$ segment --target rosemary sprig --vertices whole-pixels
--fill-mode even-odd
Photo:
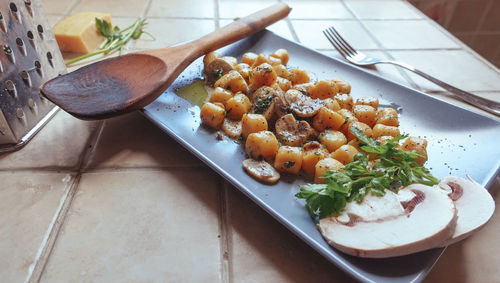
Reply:
[[[107,39],[99,46],[98,50],[72,59],[65,62],[66,66],[70,65],[85,59],[91,57],[95,56],[99,54],[107,54],[116,49],[119,48],[119,54],[121,55],[124,47],[130,39],[136,40],[140,38],[142,34],[146,34],[150,36],[154,41],[155,38],[151,34],[144,30],[147,24],[146,19],[138,19],[131,25],[125,28],[120,30],[117,26],[113,27],[110,22],[96,18],[95,20],[97,29],[101,35]]]

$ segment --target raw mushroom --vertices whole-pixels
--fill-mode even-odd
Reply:
[[[318,113],[320,108],[325,105],[324,101],[320,99],[314,99],[301,93],[300,91],[296,90],[288,90],[284,96],[286,102],[289,108],[297,115],[304,118],[308,117],[312,117]]]
[[[495,203],[491,196],[486,189],[474,181],[473,180],[469,181],[459,177],[449,176],[440,180],[439,186],[453,201],[457,210],[458,219],[454,234],[444,245],[445,246],[459,241],[467,237],[472,233],[483,227],[492,216],[495,208]]]
[[[225,74],[232,70],[234,70],[234,66],[227,61],[222,58],[217,58],[213,60],[205,67],[204,71],[207,83],[210,85],[212,85],[221,77]]]
[[[321,219],[318,225],[320,231],[329,244],[345,253],[356,256],[371,258],[384,258],[405,255],[441,246],[453,233],[457,219],[457,213],[454,205],[450,198],[435,188],[417,184],[413,184],[402,190],[409,190],[411,198],[402,205],[397,194],[386,189],[384,197],[380,197],[367,194],[361,204],[354,201],[347,204],[342,214]]]
[[[301,146],[311,135],[312,129],[308,122],[302,121],[297,122],[295,118],[292,114],[287,114],[278,119],[275,124],[275,129],[276,135],[278,139],[283,145],[294,146]]]
[[[275,168],[265,161],[259,161],[252,159],[247,159],[242,162],[244,170],[256,179],[263,182],[272,184],[277,182],[280,178],[280,174]]]

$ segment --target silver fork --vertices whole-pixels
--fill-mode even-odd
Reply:
[[[361,52],[358,51],[345,41],[337,31],[332,27],[323,30],[324,35],[346,60],[356,65],[365,67],[380,63],[391,64],[402,67],[415,73],[431,81],[452,93],[465,102],[475,106],[495,115],[500,116],[500,103],[480,97],[452,86],[425,73],[405,63],[389,60],[383,60],[367,56]]]

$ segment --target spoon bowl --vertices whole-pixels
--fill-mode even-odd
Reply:
[[[200,56],[260,31],[269,25],[287,16],[291,9],[285,4],[279,3],[248,16],[237,20],[226,26],[199,39],[182,45],[166,48],[140,52],[112,58],[88,65],[68,74],[60,76],[48,81],[41,87],[41,91],[44,96],[67,112],[80,119],[91,120],[108,118],[140,109],[153,101],[164,92],[186,67]]]

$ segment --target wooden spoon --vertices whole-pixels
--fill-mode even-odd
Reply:
[[[119,115],[140,109],[153,101],[165,91],[185,68],[196,59],[202,55],[244,38],[257,32],[288,15],[290,9],[287,4],[279,3],[235,21],[224,27],[197,40],[182,45],[130,54],[101,61],[81,68],[73,72],[55,78],[42,85],[41,92],[51,101],[69,113],[78,118],[87,120],[102,119]]]

